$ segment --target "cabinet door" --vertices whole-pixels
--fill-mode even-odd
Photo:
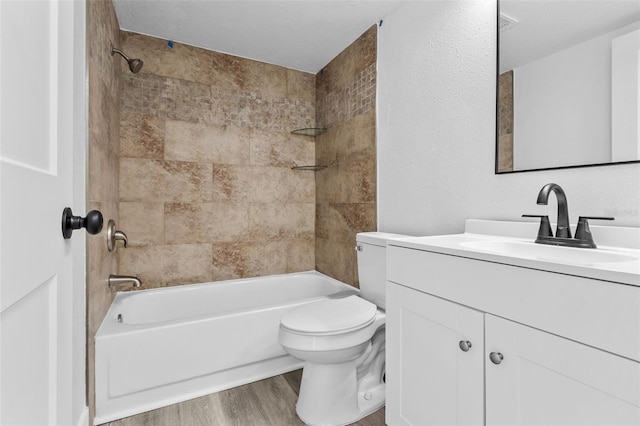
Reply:
[[[483,313],[454,303],[388,282],[387,287],[386,362],[386,423],[390,425],[480,425],[484,422],[483,378],[484,328]],[[462,351],[460,341],[465,348],[466,341],[472,343],[467,351]]]
[[[485,319],[486,371],[486,425],[640,425],[640,363],[529,327],[487,314]],[[490,358],[492,351],[494,360],[500,362],[496,365]]]

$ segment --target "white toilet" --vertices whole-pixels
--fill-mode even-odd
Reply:
[[[279,332],[279,342],[290,355],[305,361],[296,410],[301,420],[310,425],[342,425],[355,422],[385,405],[385,328],[386,244],[388,240],[406,236],[377,232],[357,233],[357,257],[360,288],[360,295],[314,302],[291,310],[282,317]]]

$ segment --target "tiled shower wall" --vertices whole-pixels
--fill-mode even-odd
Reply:
[[[326,169],[316,172],[316,269],[343,282],[358,286],[355,240],[356,233],[376,230],[376,117],[375,109],[376,85],[376,57],[377,27],[373,26],[326,66],[316,77],[316,115],[318,124],[328,128],[328,132],[316,137],[316,163],[327,165]]]
[[[314,139],[309,137],[291,135],[290,130],[315,125],[315,75],[175,43],[169,48],[167,41],[138,34],[121,32],[122,48],[131,57],[144,59],[144,68],[136,75],[123,68],[120,113],[120,221],[117,227],[129,236],[129,248],[118,248],[121,274],[139,274],[145,288],[312,270],[315,265],[314,225],[316,192],[314,172],[290,170],[293,165],[314,163]]]
[[[118,220],[118,202],[119,90],[121,61],[110,54],[111,44],[119,45],[119,24],[111,1],[92,0],[87,3],[87,33],[89,92],[89,132],[87,198],[88,202],[87,211],[98,208],[103,214],[105,222],[111,218]],[[94,418],[94,336],[113,298],[113,294],[107,284],[107,277],[118,272],[117,257],[107,250],[105,229],[98,235],[87,235],[87,384],[90,419]],[[73,211],[84,216],[85,212]]]

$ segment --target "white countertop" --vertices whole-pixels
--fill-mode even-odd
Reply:
[[[534,243],[538,228],[537,224],[529,222],[510,222],[467,220],[465,228],[465,233],[439,236],[411,237],[389,241],[389,246],[394,246],[426,251],[546,271],[607,281],[640,287],[640,228],[590,226],[598,249],[592,249],[550,246]],[[508,251],[495,250],[492,246],[498,247],[504,244],[529,249],[516,253]],[[600,245],[613,242],[617,245]],[[492,242],[484,247],[485,242]]]

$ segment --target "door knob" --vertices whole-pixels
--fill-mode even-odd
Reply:
[[[460,349],[464,352],[468,352],[472,345],[470,341],[462,341],[462,339],[459,343],[459,345]]]
[[[491,352],[489,356],[491,362],[497,365],[501,363],[504,358],[502,354],[498,352]]]
[[[63,210],[62,221],[62,229],[63,239],[71,239],[72,231],[85,227],[88,233],[93,235],[97,234],[102,230],[103,222],[103,217],[100,211],[93,210],[88,213],[85,218],[78,216],[73,216],[72,209],[67,207]]]

